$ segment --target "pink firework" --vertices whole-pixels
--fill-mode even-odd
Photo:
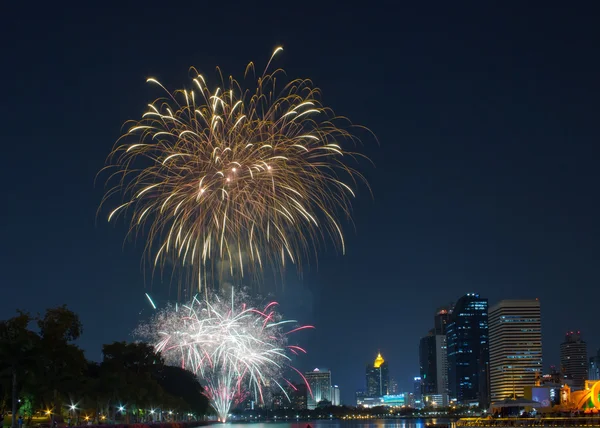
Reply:
[[[277,303],[272,301],[261,310],[247,303],[244,293],[232,294],[231,299],[223,299],[216,295],[209,296],[206,300],[194,299],[187,305],[160,311],[151,324],[140,329],[141,333],[155,344],[156,350],[160,352],[168,363],[177,364],[195,373],[205,386],[205,393],[221,421],[225,422],[232,407],[251,395],[259,402],[264,402],[266,389],[280,389],[289,400],[286,386],[293,386],[283,373],[289,371],[302,374],[291,365],[291,356],[307,352],[299,346],[288,344],[289,335],[312,326],[295,327],[296,321],[286,320],[276,311]]]

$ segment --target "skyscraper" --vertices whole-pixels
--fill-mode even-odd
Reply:
[[[490,309],[489,319],[490,325],[490,356],[489,363],[491,399],[497,401],[516,396],[523,396],[525,387],[535,385],[536,378],[541,377],[542,363],[542,346],[540,301],[536,300],[503,300]]]
[[[446,327],[448,376],[448,388],[450,397],[462,403],[478,400],[482,406],[487,405],[488,397],[487,370],[489,358],[488,341],[488,301],[477,294],[471,293],[460,298],[454,307],[449,322]]]
[[[399,393],[398,383],[396,379],[392,377],[390,377],[389,388],[389,394],[391,395],[395,395]]]
[[[447,325],[450,321],[454,306],[452,302],[451,304],[441,307],[437,309],[434,318],[434,329],[436,335],[446,335],[446,329]]]
[[[584,389],[585,381],[588,377],[588,368],[587,345],[585,341],[581,340],[581,336],[579,331],[575,332],[568,332],[565,337],[565,341],[560,346],[560,358],[561,370],[564,376],[573,380],[572,387],[573,390],[579,390]]]
[[[421,403],[422,395],[422,388],[423,390],[422,383],[422,378],[421,376],[417,376],[413,378],[413,386],[414,390],[413,390],[415,402],[415,404]]]
[[[600,349],[598,349],[597,354],[598,355],[590,357],[589,363],[589,367],[588,380],[600,380]]]
[[[389,394],[389,375],[387,362],[383,358],[379,352],[378,355],[373,364],[367,364],[366,369],[366,394],[368,398],[381,397]]]
[[[435,329],[432,329],[428,334],[420,340],[419,353],[420,372],[422,381],[422,395],[448,394],[448,370],[446,336],[435,333]]]
[[[340,406],[341,404],[341,399],[340,390],[338,385],[334,385],[332,388],[332,405],[335,406]]]
[[[419,358],[421,387],[421,395],[423,396],[437,393],[437,381],[436,383],[437,375],[436,352],[436,337],[432,329],[427,336],[421,338],[419,345]]]
[[[331,389],[331,372],[326,369],[315,368],[313,371],[305,373],[305,377],[308,383],[310,390],[307,390],[307,407],[311,410],[315,409],[320,402],[325,400],[332,402]]]
[[[436,350],[436,386],[437,394],[448,394],[449,390],[448,385],[448,372],[447,349],[447,339],[445,335],[436,334],[435,338],[436,338],[435,344]]]

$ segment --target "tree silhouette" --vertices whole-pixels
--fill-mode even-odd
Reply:
[[[18,408],[18,396],[22,386],[19,383],[28,373],[32,371],[36,360],[36,352],[39,339],[35,334],[28,330],[28,326],[32,318],[26,313],[20,311],[18,316],[0,322],[0,372],[4,377],[10,377],[12,410],[12,428],[16,428],[16,416]]]

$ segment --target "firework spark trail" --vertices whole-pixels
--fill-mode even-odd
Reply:
[[[344,252],[345,244],[338,214],[350,220],[351,201],[356,183],[366,179],[346,162],[361,155],[348,151],[342,146],[359,141],[356,136],[337,124],[350,122],[334,115],[332,110],[321,104],[319,92],[308,79],[294,79],[279,90],[275,83],[284,70],[266,74],[277,48],[254,90],[246,90],[231,76],[225,84],[221,72],[221,86],[212,91],[199,73],[192,80],[192,89],[183,89],[171,93],[154,78],[147,81],[161,87],[167,94],[150,104],[140,120],[128,123],[128,128],[109,157],[107,169],[111,172],[102,206],[119,193],[124,198],[123,203],[111,210],[108,216],[109,222],[124,213],[129,219],[130,234],[147,231],[146,252],[154,266],[164,265],[167,260],[175,260],[183,266],[195,265],[193,270],[199,278],[198,287],[202,288],[202,272],[215,267],[216,262],[226,261],[229,274],[243,277],[245,270],[257,274],[265,265],[282,269],[288,259],[299,266],[325,242],[332,242]],[[250,62],[243,77],[253,73],[254,67]]]
[[[247,303],[246,296],[242,293],[236,295],[232,293],[231,300],[220,299],[215,293],[207,300],[194,299],[189,305],[180,305],[176,311],[171,308],[159,312],[150,324],[140,327],[138,333],[155,344],[155,349],[160,352],[168,363],[179,365],[195,373],[205,386],[205,393],[222,421],[226,420],[232,405],[239,403],[249,394],[253,394],[257,401],[264,401],[265,389],[274,387],[279,388],[289,399],[284,385],[292,383],[282,376],[287,368],[300,373],[291,366],[291,354],[306,353],[304,349],[295,345],[288,345],[288,335],[299,329],[289,325],[296,321],[283,319],[275,310],[277,303],[272,302],[261,311]]]

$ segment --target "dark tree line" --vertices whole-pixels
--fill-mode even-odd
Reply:
[[[28,425],[34,415],[43,409],[52,420],[70,420],[72,424],[85,417],[95,421],[123,419],[127,422],[156,419],[155,413],[149,414],[149,409],[177,414],[204,414],[208,407],[208,401],[202,394],[202,387],[193,374],[177,367],[166,366],[160,355],[155,353],[153,347],[145,343],[133,343],[117,342],[103,346],[104,359],[101,363],[87,361],[82,350],[74,343],[82,333],[82,325],[77,314],[63,306],[47,310],[43,316],[35,317],[21,311],[14,317],[0,322],[0,414],[10,410],[13,415],[22,415]],[[16,417],[12,417],[12,428],[16,427]]]

